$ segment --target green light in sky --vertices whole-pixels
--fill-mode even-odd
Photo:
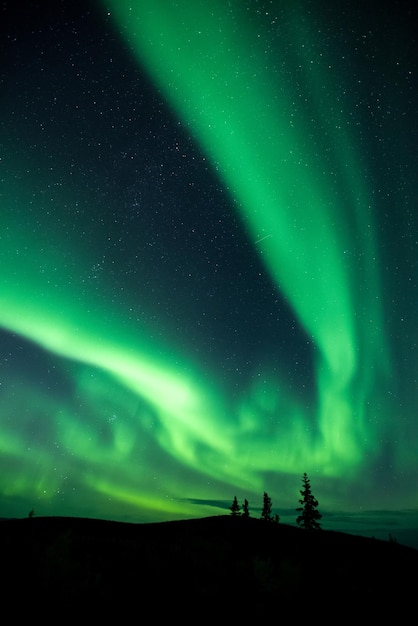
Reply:
[[[125,421],[84,423],[73,410],[54,400],[47,413],[54,416],[54,437],[81,481],[93,491],[153,509],[178,510],[178,505],[157,497],[146,482],[139,452],[147,437],[150,414],[157,459],[177,461],[178,478],[159,474],[160,489],[178,498],[188,484],[188,496],[204,476],[208,495],[215,496],[220,485],[233,485],[256,492],[262,488],[264,472],[302,473],[312,467],[321,475],[336,476],[360,469],[364,455],[373,451],[373,429],[367,407],[388,364],[380,305],[376,247],[371,205],[355,145],[334,90],[333,78],[303,15],[295,8],[272,24],[266,17],[255,23],[243,3],[197,0],[128,2],[124,0],[108,0],[116,25],[175,111],[190,128],[235,198],[237,209],[274,282],[286,298],[316,349],[317,410],[307,409],[297,395],[268,370],[254,373],[254,387],[243,390],[232,420],[230,404],[213,381],[206,379],[187,355],[176,354],[169,346],[149,340],[147,328],[127,325],[125,308],[108,297],[103,283],[100,300],[85,287],[91,259],[66,232],[55,232],[53,241],[39,235],[32,212],[25,211],[32,190],[10,183],[3,196],[14,200],[2,207],[3,254],[7,262],[0,269],[0,326],[28,338],[46,350],[72,362],[69,376],[87,415],[94,409],[105,417],[112,400]],[[26,480],[17,478],[13,488],[18,495],[35,487],[38,493],[54,493],[63,479],[39,460],[46,451],[41,442],[28,449],[29,436],[14,437],[10,416],[16,409],[16,398],[11,396],[1,409],[0,438],[3,453],[13,463],[25,457]],[[140,398],[147,408],[144,412],[134,412]],[[183,466],[191,473],[186,480],[180,476]],[[155,473],[159,470],[158,460],[149,461]],[[140,497],[136,480],[144,482]],[[24,219],[16,220],[16,206]]]
[[[129,2],[111,2],[112,14],[134,53],[184,122],[188,124],[236,199],[236,206],[273,279],[285,295],[319,351],[317,366],[320,435],[313,444],[306,432],[309,428],[305,417],[296,418],[294,433],[288,433],[285,440],[297,456],[330,472],[338,472],[344,466],[359,464],[366,444],[363,406],[370,367],[376,369],[376,378],[388,365],[380,306],[376,251],[371,205],[354,137],[350,136],[340,94],[336,94],[330,60],[323,56],[318,37],[309,32],[309,21],[297,3],[284,17],[271,14],[258,18],[241,3],[205,2],[153,2],[149,0],[134,6]],[[278,453],[280,469],[296,469]],[[355,313],[366,306],[368,311],[366,323]]]

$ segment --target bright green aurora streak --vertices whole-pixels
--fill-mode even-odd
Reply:
[[[225,9],[224,2],[172,2],[111,3],[113,14],[138,58],[181,117],[190,126],[235,197],[238,210],[269,271],[318,348],[317,376],[319,403],[319,434],[313,438],[305,416],[293,406],[292,432],[280,433],[270,456],[264,447],[257,452],[258,467],[297,472],[305,465],[313,465],[326,474],[337,474],[360,464],[365,451],[372,443],[364,410],[382,373],[389,370],[379,299],[378,259],[374,240],[373,213],[354,139],[345,130],[344,104],[334,91],[331,59],[324,58],[301,10],[293,9],[273,27],[283,31],[282,63],[271,50],[265,36],[273,15],[265,14],[258,25],[243,3],[234,1]],[[357,267],[345,260],[357,245],[363,250]],[[357,309],[370,311],[366,322],[355,315]]]
[[[264,363],[252,389],[244,390],[234,421],[229,420],[229,406],[214,383],[203,376],[196,364],[148,338],[150,329],[143,327],[143,338],[138,338],[137,326],[126,327],[126,308],[108,299],[110,315],[84,291],[87,269],[92,265],[88,250],[78,249],[76,258],[65,233],[55,235],[53,243],[35,236],[29,213],[17,221],[15,212],[30,205],[31,190],[9,181],[2,210],[3,231],[2,252],[8,263],[1,270],[0,326],[23,336],[69,361],[75,386],[87,405],[101,406],[104,417],[114,411],[125,414],[125,422],[109,420],[106,444],[57,400],[36,398],[33,403],[50,402],[46,410],[55,417],[57,445],[71,451],[69,463],[78,462],[82,481],[93,492],[159,513],[175,515],[196,513],[196,508],[175,498],[193,497],[198,484],[200,497],[215,498],[220,485],[235,486],[255,494],[263,488],[263,474],[269,472],[297,475],[310,470],[331,478],[358,474],[367,455],[373,455],[375,434],[380,432],[373,402],[390,369],[382,319],[372,204],[356,142],[346,129],[346,110],[330,60],[322,54],[317,34],[312,34],[298,3],[273,24],[269,15],[253,17],[238,0],[226,4],[218,0],[143,1],[109,0],[105,4],[130,47],[182,121],[188,125],[236,201],[236,207],[268,271],[316,347],[317,412],[308,411]],[[1,419],[1,453],[25,469],[1,487],[7,495],[35,494],[52,499],[63,480],[42,462],[48,453],[41,443],[29,445],[15,434],[9,419]],[[161,496],[141,474],[141,459],[133,458],[133,447],[146,436],[152,422],[154,442],[154,473],[163,454],[184,468],[159,479]],[[259,412],[265,406],[272,415],[285,411],[286,416],[269,431],[260,424]],[[281,30],[282,59],[276,43],[270,49],[267,33]],[[201,487],[201,474],[207,476],[207,487]],[[13,226],[26,220],[27,230]]]

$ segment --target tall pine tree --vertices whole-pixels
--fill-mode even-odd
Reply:
[[[238,505],[237,497],[235,496],[232,504],[230,508],[229,506],[231,513],[231,515],[235,516],[239,516],[240,514],[240,510],[241,508],[239,504]]]
[[[248,518],[250,517],[249,508],[249,504],[247,499],[244,500],[242,515],[244,518]]]
[[[272,510],[272,503],[271,499],[266,492],[264,492],[263,499],[263,507],[261,515],[261,519],[265,521],[273,521]]]
[[[321,513],[317,510],[318,502],[312,493],[311,489],[310,480],[305,472],[302,477],[303,489],[300,491],[301,497],[298,502],[303,505],[295,510],[301,514],[299,514],[296,521],[298,525],[307,530],[313,530],[321,528],[319,521],[322,517]]]

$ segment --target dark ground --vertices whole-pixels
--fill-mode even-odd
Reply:
[[[80,518],[39,518],[6,520],[1,523],[2,594],[5,607],[10,606],[15,622],[21,616],[41,617],[42,623],[59,623],[78,615],[80,623],[90,620],[142,623],[158,622],[167,618],[188,624],[216,619],[222,623],[226,619],[246,623],[246,619],[269,617],[279,620],[292,614],[292,622],[311,620],[330,623],[386,617],[391,613],[397,622],[415,610],[418,564],[418,551],[395,543],[321,530],[310,532],[282,524],[267,523],[260,520],[222,516],[195,520],[150,524],[132,524]]]

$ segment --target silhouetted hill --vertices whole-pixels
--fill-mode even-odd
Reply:
[[[395,608],[398,620],[414,607],[418,565],[418,551],[398,544],[323,530],[310,532],[282,524],[270,524],[260,520],[223,516],[193,520],[147,524],[133,524],[81,518],[38,518],[1,521],[1,554],[4,598],[18,597],[18,611],[29,610],[33,617],[43,612],[45,624],[58,611],[56,618],[83,609],[83,615],[102,619],[114,617],[120,621],[134,613],[139,620],[153,610],[153,621],[175,616],[187,624],[210,617],[271,616],[281,617],[291,612],[302,617],[305,610],[327,624],[349,615],[382,617]]]

